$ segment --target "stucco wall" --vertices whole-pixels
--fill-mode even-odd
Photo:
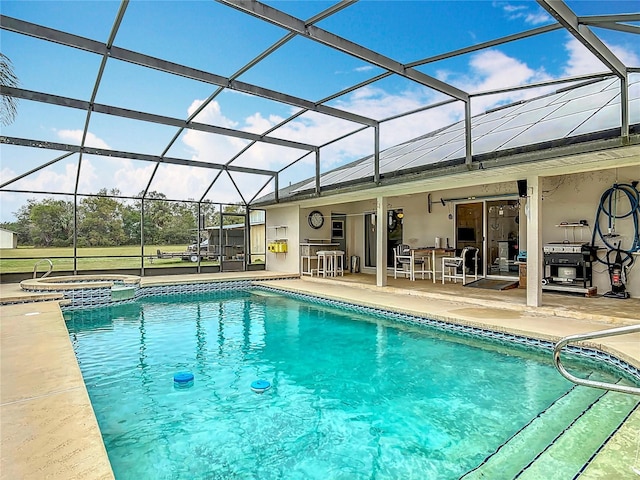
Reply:
[[[640,180],[640,171],[636,168],[627,168],[545,178],[543,182],[543,203],[542,212],[544,227],[542,233],[543,242],[564,241],[591,242],[596,220],[596,215],[602,195],[615,184],[629,184],[635,180]],[[607,241],[614,245],[621,241],[622,248],[627,249],[631,247],[635,230],[632,219],[628,218],[615,220],[615,232],[619,237],[611,237]],[[593,282],[598,288],[598,293],[602,294],[610,290],[610,280],[606,265],[597,262],[594,266]],[[632,296],[640,298],[640,256],[636,255],[636,263],[629,272],[626,284],[627,289]],[[581,228],[572,228],[556,227],[563,222],[577,222],[586,219],[589,227]],[[619,216],[629,212],[629,203],[624,195],[618,202],[617,209]],[[608,220],[606,216],[600,215],[600,226],[605,234],[607,230]],[[602,239],[596,234],[595,245],[604,245]],[[598,258],[605,258],[605,250],[600,250]]]
[[[266,269],[272,271],[290,273],[295,273],[299,272],[299,242],[300,234],[299,207],[296,205],[286,205],[281,207],[273,208],[267,211],[266,218],[266,237],[267,245],[270,241],[287,239],[287,253],[280,253],[266,252]]]

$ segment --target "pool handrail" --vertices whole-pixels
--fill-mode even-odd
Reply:
[[[555,344],[553,355],[554,364],[560,374],[575,384],[596,388],[635,395],[640,395],[640,388],[630,386],[614,384],[592,380],[584,379],[575,376],[569,373],[562,364],[560,356],[563,348],[570,343],[592,339],[614,336],[632,333],[640,332],[640,325],[631,325],[581,334],[571,335],[563,338]]]
[[[44,262],[48,262],[49,266],[49,268],[47,272],[41,277],[39,278],[44,278],[46,277],[52,272],[53,268],[53,264],[51,260],[46,258],[44,258],[35,263],[33,271],[33,278],[34,280],[37,276],[37,268],[39,264]]]

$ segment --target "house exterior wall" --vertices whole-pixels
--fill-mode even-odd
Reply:
[[[562,241],[591,242],[596,220],[596,215],[602,195],[615,184],[629,184],[635,180],[640,180],[640,169],[632,167],[544,178],[542,184],[543,195],[542,208],[543,228],[542,235],[543,243]],[[615,232],[619,237],[612,237],[607,240],[611,245],[620,242],[623,249],[629,249],[633,243],[634,227],[632,218],[615,220]],[[593,281],[600,295],[611,289],[609,274],[606,264],[596,263],[593,268]],[[635,255],[635,262],[626,280],[626,287],[631,296],[640,298],[640,255]],[[588,228],[574,228],[556,227],[563,222],[578,222],[587,219]],[[619,198],[617,207],[618,215],[623,215],[629,211],[629,202],[624,198]],[[607,233],[608,217],[600,215],[600,226],[604,233]],[[595,240],[595,245],[604,245],[597,234]],[[605,249],[598,253],[599,258],[605,258]]]
[[[557,176],[541,177],[542,193],[542,243],[563,241],[591,243],[596,214],[602,194],[616,183],[630,183],[635,180],[640,180],[640,172],[636,166]],[[413,246],[425,246],[434,245],[436,237],[440,237],[444,243],[448,237],[453,247],[455,236],[455,201],[447,201],[442,206],[440,199],[458,199],[462,203],[493,196],[507,196],[511,199],[517,199],[518,189],[515,181],[510,181],[462,188],[386,197],[388,209],[404,209],[403,241]],[[295,259],[299,257],[298,245],[299,239],[330,239],[330,213],[338,212],[347,214],[347,254],[364,257],[364,214],[375,212],[376,199],[300,208],[292,204],[267,210],[267,225],[288,224],[289,252],[286,259],[268,254],[268,270],[286,268],[293,272],[299,268]],[[601,294],[610,290],[609,272],[605,264],[595,263],[593,270],[593,283]],[[633,241],[634,225],[631,219],[616,220],[616,232],[623,243],[623,248],[630,248]],[[640,266],[634,265],[626,280],[626,288],[632,297],[640,297]],[[307,224],[307,214],[313,210],[320,210],[326,218],[322,229],[314,230]],[[526,250],[526,221],[520,221],[518,225],[520,241],[519,250]],[[573,223],[585,219],[589,225],[583,228],[570,228],[557,227],[563,222]],[[629,208],[628,202],[618,202],[619,213],[624,214]],[[521,199],[520,218],[525,219],[525,199]],[[427,193],[431,193],[431,213],[428,212]],[[373,274],[375,269],[367,269],[361,261],[361,270]],[[603,228],[606,229],[606,218],[602,218]],[[600,239],[596,237],[596,245],[602,245]],[[636,255],[636,263],[640,263],[640,256]],[[603,259],[604,250],[598,255]]]
[[[5,249],[10,249],[17,248],[17,233],[4,229],[0,229],[0,248]]]
[[[287,240],[287,252],[277,253],[266,251],[266,270],[271,271],[287,273],[299,273],[299,267],[300,217],[300,210],[298,205],[290,204],[269,209],[266,218],[266,239],[267,245],[271,242],[277,240]]]

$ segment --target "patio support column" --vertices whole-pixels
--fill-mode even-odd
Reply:
[[[320,174],[321,176],[320,169],[320,149],[316,147],[315,152],[315,194],[318,195],[320,194]]]
[[[380,170],[379,166],[380,154],[380,128],[378,124],[374,128],[374,182],[376,185],[380,185]]]
[[[142,195],[140,206],[140,242],[141,264],[141,276],[145,276],[144,257],[144,250],[145,242],[144,233],[145,203],[145,199]]]
[[[465,109],[465,163],[468,168],[471,168],[472,164],[472,139],[471,130],[472,126],[471,115],[471,99],[469,99],[464,103]]]
[[[543,267],[542,242],[541,221],[542,217],[541,213],[542,207],[542,190],[539,176],[531,176],[527,178],[527,200],[526,211],[528,211],[527,218],[527,279],[526,300],[527,306],[537,307],[542,305],[542,289]]]
[[[629,87],[628,76],[626,75],[620,79],[621,103],[621,135],[624,145],[629,145]]]
[[[387,231],[387,204],[386,197],[379,196],[377,198],[376,215],[376,286],[387,286]]]

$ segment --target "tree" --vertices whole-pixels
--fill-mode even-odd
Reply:
[[[124,244],[126,237],[123,226],[121,203],[118,199],[112,197],[120,194],[119,190],[113,189],[109,192],[105,189],[101,189],[96,197],[86,197],[81,200],[78,207],[79,226],[78,231],[78,245],[85,246],[116,246]]]
[[[14,120],[17,114],[17,102],[16,98],[8,95],[2,94],[2,100],[0,104],[0,123],[5,126],[11,124]],[[9,58],[0,52],[0,85],[11,87],[17,87],[19,83],[18,79],[13,70],[13,66]]]
[[[166,199],[166,195],[154,191],[149,193],[144,202],[144,243],[148,245],[154,244],[159,245],[164,244],[162,237],[162,231],[171,221],[172,212],[171,214],[170,203]]]
[[[38,202],[32,199],[28,200],[27,204],[21,208],[18,214],[19,224],[26,220],[28,227],[28,233],[34,245],[46,247],[55,246],[68,246],[73,244],[73,202],[48,198]],[[24,233],[19,230],[19,237]]]
[[[222,210],[223,225],[230,225],[244,222],[243,218],[245,214],[245,208],[240,205],[225,205]],[[213,212],[213,226],[219,226],[221,222],[220,221],[221,216],[220,212]]]
[[[126,204],[122,204],[121,207],[123,227],[125,236],[125,244],[132,245],[140,244],[140,224],[141,220],[140,215],[140,209],[134,205]]]
[[[119,198],[120,194],[119,189],[101,189],[96,196],[83,197],[77,207],[77,236],[78,246],[85,247],[135,245],[140,243],[141,199],[126,201]],[[205,220],[201,227],[201,240],[207,238],[206,228],[220,226],[220,214],[216,209],[216,205],[208,202],[201,203],[198,209],[198,202],[190,201],[179,202],[167,200],[164,194],[157,192],[150,192],[144,202],[144,245],[164,245],[191,244],[195,239],[198,228],[198,212]],[[17,221],[5,225],[18,234],[19,244],[49,247],[48,246],[73,246],[74,209],[72,201],[48,199],[40,200],[30,199],[15,213]],[[245,209],[241,206],[228,205],[223,208],[225,225],[243,223]]]
[[[197,226],[197,217],[193,210],[192,205],[187,202],[171,202],[170,205],[172,215],[170,220],[161,232],[161,236],[163,243],[170,244],[190,243],[194,237]]]

